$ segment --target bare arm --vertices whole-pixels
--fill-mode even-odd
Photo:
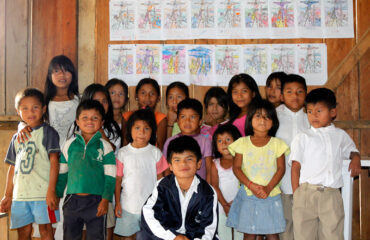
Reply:
[[[127,125],[125,120],[122,116],[121,130],[122,134],[121,143],[121,147],[126,146],[128,143],[126,137],[126,125]]]
[[[353,177],[358,176],[361,172],[361,163],[360,154],[357,152],[351,152],[350,158],[351,160],[348,171],[351,171],[351,177]]]
[[[299,186],[299,182],[300,174],[301,164],[298,162],[293,160],[292,162],[291,175],[291,180],[293,192],[293,195],[295,191]]]
[[[12,165],[10,165],[8,169],[6,184],[6,186],[4,196],[1,201],[0,204],[0,212],[9,212],[9,211],[11,207],[13,190],[14,185],[13,184],[14,170],[14,166]]]
[[[211,170],[212,162],[212,158],[210,155],[209,157],[205,157],[206,165],[206,180],[210,185],[211,183]]]
[[[272,178],[266,187],[264,187],[265,193],[266,191],[266,196],[263,198],[267,198],[276,185],[280,182],[285,173],[285,156],[283,153],[281,156],[277,158],[277,170]]]
[[[211,184],[215,190],[217,194],[218,200],[223,207],[226,214],[228,214],[229,208],[230,210],[230,206],[229,204],[225,199],[219,187],[219,180],[217,168],[216,169],[215,163],[212,163],[211,170]]]
[[[169,109],[167,115],[167,138],[171,137],[172,136],[172,132],[175,121],[176,123],[177,116],[176,112],[172,111],[174,110]]]
[[[162,152],[164,144],[166,140],[167,132],[167,118],[165,118],[158,124],[157,131],[157,146]]]
[[[49,184],[48,188],[46,200],[47,204],[51,210],[55,210],[58,209],[58,203],[56,193],[56,186],[58,178],[59,172],[59,153],[51,153],[49,154],[50,164]]]
[[[116,176],[115,194],[115,204],[116,202],[115,211],[115,215],[120,218],[122,213],[122,208],[120,200],[121,196],[121,192],[122,178],[124,177],[120,176]]]

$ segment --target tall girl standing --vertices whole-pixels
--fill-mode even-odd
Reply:
[[[252,77],[247,74],[242,73],[232,77],[228,85],[227,93],[229,98],[229,104],[230,109],[229,112],[230,122],[238,128],[242,136],[245,136],[245,122],[249,104],[250,104],[253,99],[260,100],[261,98],[258,87],[255,81]]]
[[[280,139],[274,137],[278,128],[279,124],[274,106],[266,100],[260,100],[258,101],[253,101],[248,110],[245,132],[246,136],[239,139],[230,145],[228,148],[230,152],[234,156],[233,170],[242,185],[231,206],[227,222],[227,226],[232,227],[243,233],[246,240],[255,239],[256,235],[266,234],[268,240],[279,239],[278,233],[285,231],[285,221],[280,194],[281,193],[279,183],[283,176],[285,171],[285,154],[289,149],[286,143]]]

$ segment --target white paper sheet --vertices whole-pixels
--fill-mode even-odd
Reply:
[[[210,36],[215,36],[217,32],[216,23],[216,6],[214,0],[192,0],[191,3],[190,17],[191,25],[191,38],[195,39],[206,38]]]
[[[110,40],[135,40],[135,6],[134,1],[130,0],[112,0],[109,2],[110,20]]]
[[[117,45],[108,45],[108,79],[114,78],[118,78],[125,81],[130,87],[136,85],[137,81],[134,68],[135,64],[135,45],[128,45],[121,44]]]
[[[189,2],[185,0],[164,0],[163,3],[163,16],[164,21],[163,26],[163,35],[165,39],[187,39],[191,38],[190,30],[189,17],[189,10],[190,12]]]
[[[137,21],[136,28],[136,39],[141,40],[160,40],[163,38],[162,33],[162,25],[163,17],[161,0],[138,0],[136,7],[136,17]]]
[[[163,45],[162,48],[162,82],[161,80],[162,85],[167,85],[175,81],[181,81],[189,85],[188,69],[187,64],[187,45]]]
[[[214,53],[215,49],[214,45],[190,45],[187,52],[188,56],[188,61],[190,81],[191,84],[200,85],[211,86],[215,84],[214,77]]]

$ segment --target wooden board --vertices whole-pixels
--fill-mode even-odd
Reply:
[[[5,23],[5,0],[0,0],[0,115],[5,114],[5,104],[6,100],[5,87],[5,30],[6,32]]]

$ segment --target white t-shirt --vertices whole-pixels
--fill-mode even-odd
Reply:
[[[49,124],[58,132],[60,138],[59,139],[60,148],[62,149],[67,138],[71,127],[75,120],[76,116],[76,110],[78,106],[79,102],[79,98],[75,95],[74,99],[67,101],[50,101],[48,105],[49,120]]]
[[[239,189],[239,181],[234,174],[232,168],[226,169],[221,166],[219,157],[218,158],[214,160],[214,162],[218,172],[219,182],[219,187],[226,201],[229,203],[234,200],[235,197]],[[219,202],[219,212],[225,214],[225,213],[221,204]]]
[[[309,129],[310,125],[308,120],[307,115],[303,110],[303,108],[296,112],[292,112],[287,106],[283,104],[276,108],[276,110],[279,122],[279,127],[276,136],[281,139],[290,146],[293,139],[297,134],[307,129]],[[281,181],[281,189],[283,193],[288,194],[293,194],[291,183],[291,168],[288,163],[289,155],[287,155],[285,159],[286,169],[285,173]]]
[[[343,130],[338,128],[337,128],[332,123],[330,126],[321,128],[315,128],[313,127],[297,135],[293,140],[291,147],[291,153],[289,159],[289,165],[291,165],[293,160],[299,162],[301,166],[299,183],[319,184],[326,187],[339,188],[343,186],[342,171],[343,160],[348,160],[350,156],[351,152],[359,152],[350,136]]]
[[[135,214],[140,214],[143,206],[145,202],[152,192],[157,182],[157,169],[156,164],[160,161],[162,154],[158,148],[150,144],[142,148],[133,148],[131,143],[121,148],[118,152],[117,158],[123,165],[123,177],[122,181],[121,204],[122,208],[126,211]]]

